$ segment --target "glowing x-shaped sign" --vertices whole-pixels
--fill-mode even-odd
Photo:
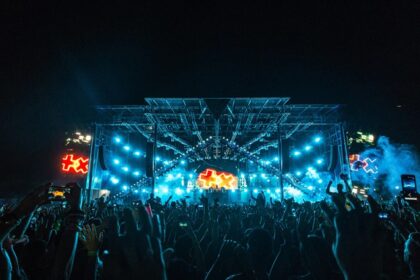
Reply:
[[[206,169],[200,173],[197,180],[197,184],[202,188],[208,189],[211,188],[216,188],[216,185],[218,188],[233,189],[237,189],[238,183],[238,178],[234,175],[233,174],[228,172],[218,171],[217,170],[208,168],[209,169]]]
[[[375,163],[377,159],[373,159],[367,158],[363,160],[366,164],[363,168],[366,173],[370,173],[374,174],[378,173],[378,167],[375,165],[373,165],[374,161]]]
[[[358,171],[362,168],[366,173],[370,173],[374,174],[378,173],[378,168],[374,163],[378,160],[376,159],[372,159],[368,157],[362,160],[359,154],[351,154],[349,157],[351,170],[354,171]]]
[[[62,171],[68,173],[82,174],[86,174],[88,171],[88,163],[89,159],[85,157],[72,154],[66,154],[62,159],[61,163],[62,165]]]

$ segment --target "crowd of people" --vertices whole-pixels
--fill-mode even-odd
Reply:
[[[297,203],[292,200],[279,201],[266,198],[263,191],[247,205],[224,205],[216,200],[209,201],[208,197],[202,196],[199,203],[190,203],[185,199],[174,201],[170,198],[165,203],[152,196],[146,201],[132,200],[117,204],[102,197],[91,203],[83,203],[83,190],[76,184],[67,184],[66,203],[51,201],[50,184],[37,188],[13,206],[7,205],[2,207],[0,221],[0,279],[160,279],[207,279],[416,279],[420,279],[420,254],[419,211],[401,197],[396,197],[393,201],[379,202],[369,196],[364,200],[356,197],[339,185],[337,194],[327,188],[331,201]]]

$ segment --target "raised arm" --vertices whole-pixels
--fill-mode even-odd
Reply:
[[[11,279],[12,275],[12,263],[9,255],[6,250],[4,250],[3,246],[4,240],[9,237],[10,232],[18,226],[25,217],[31,216],[31,214],[37,207],[37,206],[47,202],[48,200],[47,195],[47,191],[50,185],[42,186],[36,189],[25,197],[17,206],[8,213],[0,218],[0,279]],[[17,259],[14,260],[16,263]]]
[[[255,201],[257,200],[254,196],[252,192],[251,193],[251,199]]]
[[[51,279],[55,280],[58,279],[64,279],[66,280],[70,278],[73,266],[77,246],[79,233],[79,227],[84,218],[84,214],[81,209],[82,199],[82,190],[77,184],[73,183],[65,185],[71,189],[68,199],[71,209],[66,218],[65,219],[65,227],[62,233],[56,254],[54,265],[53,264]]]
[[[352,189],[353,188],[349,185],[348,180],[348,176],[344,174],[340,174],[340,177],[343,181],[346,187],[347,192],[350,193],[351,193]]]
[[[333,194],[332,193],[330,189],[333,182],[331,181],[333,180],[330,180],[326,188],[326,193],[329,195]]]
[[[171,200],[173,196],[172,195],[165,201],[167,202],[165,202],[163,207],[166,209],[169,204],[169,203]]]
[[[87,251],[87,261],[85,270],[84,279],[89,280],[93,280],[97,279],[98,266],[100,262],[98,257],[99,253],[99,248],[101,243],[103,239],[103,232],[98,232],[94,224],[91,225],[85,225],[82,230],[81,235],[80,233],[79,239],[85,247]]]

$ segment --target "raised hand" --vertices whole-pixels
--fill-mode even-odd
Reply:
[[[143,257],[145,261],[148,268],[145,271],[145,275],[147,279],[166,279],[166,271],[165,264],[163,259],[162,250],[161,240],[164,234],[159,214],[155,214],[151,219],[144,207],[140,207],[140,215],[143,226],[140,232],[140,241],[144,250]]]
[[[382,269],[382,251],[385,236],[378,219],[378,214],[374,206],[371,213],[364,213],[362,207],[348,212],[340,212],[335,218],[335,223],[336,239],[333,245],[333,251],[338,264],[346,279],[378,279]]]
[[[103,238],[103,232],[98,233],[94,224],[90,225],[85,225],[82,229],[80,236],[79,234],[79,239],[83,244],[87,250],[88,252],[88,256],[97,255],[101,242],[102,244]]]
[[[341,172],[340,177],[342,180],[347,180],[348,179],[348,175],[347,175],[343,173],[342,174]]]
[[[232,255],[233,255],[234,249],[239,245],[236,241],[232,240],[228,240],[224,239],[219,251],[218,256],[218,257],[222,259],[222,260]]]
[[[221,245],[216,259],[207,274],[205,280],[220,279],[225,279],[227,275],[224,275],[226,272],[223,273],[221,268],[226,259],[233,256],[234,255],[234,251],[239,245],[236,241],[230,240],[226,240],[226,234]]]

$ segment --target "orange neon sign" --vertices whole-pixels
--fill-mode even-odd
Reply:
[[[82,174],[86,174],[88,171],[88,163],[89,159],[86,157],[76,155],[72,154],[65,154],[61,161],[62,168],[61,170],[66,173]]]
[[[214,169],[207,168],[198,175],[197,183],[201,188],[208,189],[212,188],[214,189],[218,188],[231,189],[238,189],[238,178],[231,173],[222,171],[218,171]]]

